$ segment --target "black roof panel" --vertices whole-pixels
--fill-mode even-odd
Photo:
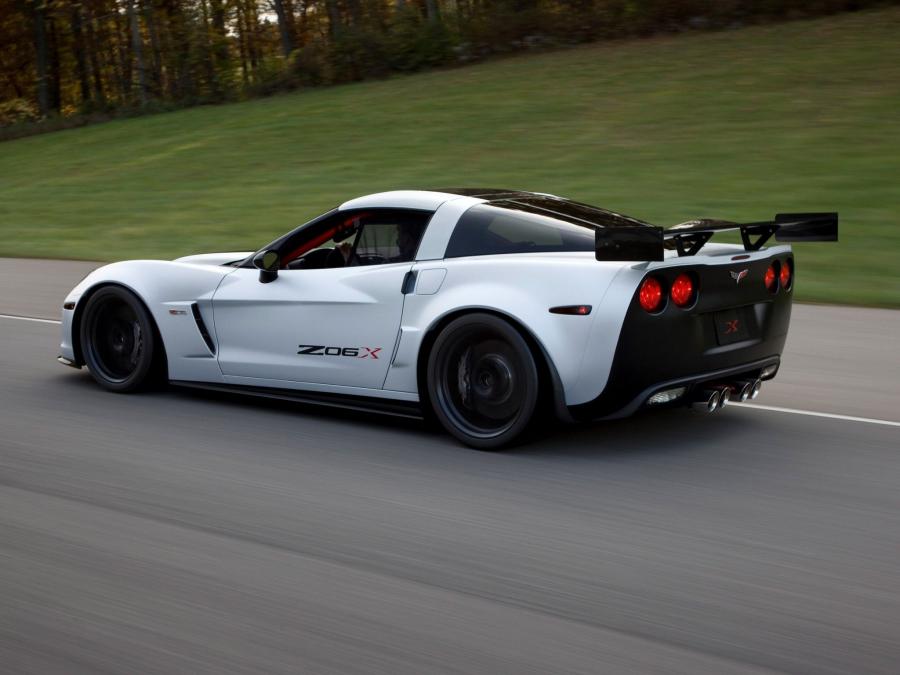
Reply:
[[[478,198],[493,198],[513,196],[525,196],[534,195],[535,193],[519,190],[491,188],[441,188],[433,191]]]
[[[571,222],[603,227],[640,226],[649,226],[650,224],[642,220],[594,206],[567,199],[540,193],[518,190],[510,190],[491,188],[451,188],[438,191],[484,199],[494,206],[558,218]]]

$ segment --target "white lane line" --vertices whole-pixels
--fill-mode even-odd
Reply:
[[[38,318],[14,315],[0,314],[0,318],[18,320],[42,323],[55,324],[59,325],[62,322],[59,320],[55,320]]]
[[[762,405],[745,403],[739,403],[735,402],[734,405],[741,407],[762,410],[809,416],[873,424],[883,425],[887,426],[900,427],[900,422],[828,413]]]
[[[874,424],[896,427],[900,427],[900,422],[828,413],[754,404],[733,402],[730,404],[741,407],[762,410],[840,420]],[[0,314],[0,318],[61,325],[61,321],[14,315]]]

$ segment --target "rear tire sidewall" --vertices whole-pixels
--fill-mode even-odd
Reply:
[[[483,450],[498,450],[515,443],[530,426],[534,417],[540,395],[540,378],[535,358],[527,342],[515,327],[500,317],[484,313],[471,313],[455,319],[442,330],[430,351],[427,367],[427,381],[428,395],[435,417],[448,432],[466,445]],[[474,332],[488,333],[492,339],[501,341],[512,349],[518,362],[515,374],[515,387],[521,394],[521,401],[515,418],[501,431],[494,433],[475,433],[459,420],[461,414],[454,412],[454,404],[446,394],[442,381],[449,353]]]
[[[151,316],[137,296],[127,289],[116,286],[108,286],[100,289],[91,295],[87,302],[79,327],[79,333],[82,355],[88,370],[95,381],[107,390],[122,393],[136,391],[148,385],[154,373],[154,362],[157,351],[157,343],[155,325]],[[96,323],[103,308],[115,301],[125,303],[133,311],[141,330],[142,348],[137,364],[132,372],[124,378],[112,378],[101,364],[101,358],[93,341]]]

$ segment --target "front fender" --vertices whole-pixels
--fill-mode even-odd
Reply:
[[[204,341],[190,306],[196,302],[201,316],[216,344],[211,298],[224,277],[233,272],[235,268],[178,262],[147,260],[138,260],[115,263],[96,269],[71,290],[65,300],[62,321],[61,355],[81,364],[78,327],[85,304],[93,291],[105,285],[117,284],[133,292],[145,305],[156,323],[166,351],[170,379],[220,382],[222,378],[215,356]]]

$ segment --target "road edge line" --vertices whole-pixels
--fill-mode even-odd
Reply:
[[[60,325],[62,321],[57,320],[29,317],[16,315],[0,314],[0,318],[35,322],[53,324]]]
[[[744,408],[801,415],[832,419],[865,423],[895,427],[900,427],[900,422],[822,412],[802,410],[773,406],[769,406],[757,404],[733,402],[733,405]],[[51,324],[60,325],[62,321],[56,320],[14,315],[0,314],[0,319],[9,319]]]
[[[887,426],[900,427],[900,422],[861,417],[814,411],[801,410],[781,407],[746,403],[732,402],[737,407],[762,410],[833,419],[874,424]]]

